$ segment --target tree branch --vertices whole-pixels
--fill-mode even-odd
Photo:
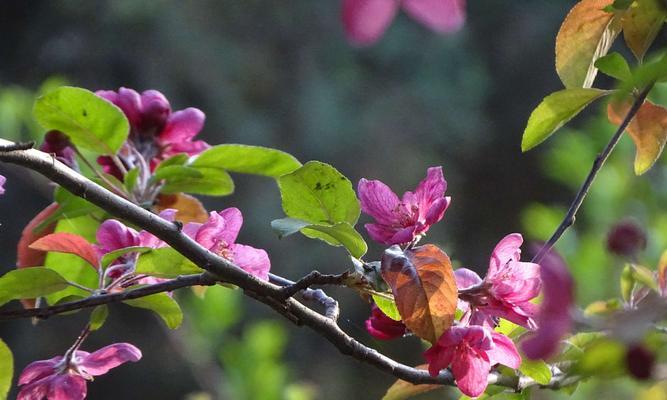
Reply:
[[[595,178],[617,144],[625,130],[637,113],[644,102],[648,94],[653,87],[654,83],[649,83],[637,96],[627,114],[601,153],[597,155],[587,176],[582,185],[576,194],[563,220],[549,239],[531,261],[535,263],[539,263],[547,253],[556,243],[568,228],[574,224],[576,219],[576,215],[586,196]]]

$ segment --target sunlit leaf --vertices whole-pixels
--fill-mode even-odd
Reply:
[[[630,300],[635,283],[634,277],[630,265],[626,265],[621,274],[620,281],[621,294],[623,299],[627,302]]]
[[[416,395],[432,391],[443,387],[442,385],[430,384],[426,384],[416,385],[406,381],[399,379],[389,388],[381,400],[403,400],[411,398]],[[428,370],[428,365],[425,364],[414,367],[417,369],[424,370]]]
[[[122,111],[118,107],[85,89],[73,87],[60,87],[38,98],[33,110],[36,120],[47,130],[59,130],[68,135],[72,143],[81,148],[90,150],[97,153],[111,155],[116,153],[125,141],[129,133],[129,123]]]
[[[281,238],[299,232],[303,232],[306,236],[313,237],[323,240],[329,244],[335,246],[344,246],[352,256],[359,258],[365,254],[367,250],[367,245],[362,236],[347,222],[340,222],[332,225],[314,224],[301,220],[293,218],[285,218],[272,221],[271,225]]]
[[[373,300],[379,309],[387,316],[391,319],[397,321],[401,321],[401,316],[394,300],[390,299],[380,296],[376,295],[372,295]]]
[[[404,251],[397,246],[393,246],[386,250],[382,258],[381,274],[392,290],[396,304],[404,324],[416,335],[434,344],[445,330],[450,327],[453,321],[457,303],[458,295],[450,260],[446,254],[436,246],[429,244]]]
[[[575,89],[565,89],[551,94],[543,99],[542,101],[531,114],[524,132],[521,145],[524,152],[533,148],[545,140],[557,130],[583,110],[588,105],[595,100],[609,93],[603,90],[593,89],[573,88]]]
[[[84,238],[75,234],[64,232],[59,232],[44,236],[31,244],[30,248],[37,250],[50,252],[51,251],[76,255],[86,261],[94,268],[98,268],[99,261],[97,253],[93,246]]]
[[[223,144],[211,148],[203,152],[193,161],[191,165],[197,167],[221,168],[231,172],[253,174],[267,176],[276,178],[285,174],[290,173],[302,166],[301,163],[295,158],[289,154],[278,150],[264,147],[235,144]]]
[[[168,166],[160,170],[160,177],[167,180],[161,190],[161,194],[173,194],[183,192],[214,196],[223,196],[233,193],[234,189],[234,184],[232,178],[225,170],[217,168],[199,167],[195,168],[187,166]]]
[[[107,305],[101,305],[94,308],[90,316],[90,329],[93,331],[100,329],[104,324],[108,316],[109,312]]]
[[[170,195],[163,194],[158,196],[157,203],[154,207],[156,213],[158,213],[166,209],[173,209],[177,210],[176,219],[183,223],[195,222],[200,223],[206,222],[208,218],[208,213],[200,201],[194,197],[181,193],[178,193]]]
[[[136,167],[131,169],[130,169],[126,175],[124,176],[124,180],[123,185],[128,192],[132,192],[137,184],[140,171],[140,168]]]
[[[125,300],[124,303],[134,307],[146,309],[153,311],[160,316],[160,317],[170,329],[174,329],[181,325],[183,317],[180,307],[176,301],[166,293],[160,293],[131,300]]]
[[[575,5],[569,13],[561,26],[556,39],[556,70],[566,88],[591,88],[598,69],[594,66],[595,61],[606,54],[620,30],[620,24],[615,17],[614,13],[604,11],[604,8],[612,4],[613,0],[582,0]]]
[[[576,372],[584,376],[593,376],[612,377],[622,375],[625,371],[625,359],[626,349],[624,345],[615,341],[605,339],[601,339],[588,346],[581,356],[580,360],[574,367]]]
[[[625,42],[638,60],[642,60],[646,52],[654,40],[664,23],[667,15],[665,11],[665,3],[660,0],[637,0],[632,3],[623,16],[621,21]]]
[[[41,267],[33,267],[13,270],[0,277],[0,305],[7,303],[8,301],[20,299],[30,299],[43,296],[66,289],[68,285],[67,281],[57,272],[47,268]]]
[[[7,345],[0,338],[0,399],[6,399],[13,379],[14,368],[14,364],[13,355],[11,351]]]
[[[551,380],[552,376],[551,370],[547,364],[542,360],[531,360],[523,357],[519,370],[522,374],[531,378],[540,384],[545,385],[549,384]]]
[[[634,168],[636,174],[641,175],[650,169],[661,155],[667,140],[667,109],[646,100],[626,129],[634,142],[637,150],[635,159]],[[608,107],[608,117],[611,123],[620,125],[630,109],[630,105],[626,103],[611,102]]]
[[[644,266],[631,264],[630,267],[635,282],[639,283],[651,289],[658,291],[658,283],[655,278],[652,271],[645,267]]]
[[[129,253],[144,253],[151,250],[151,248],[139,246],[133,246],[131,247],[118,249],[107,253],[103,256],[100,263],[102,268],[108,267],[112,262],[121,257]]]
[[[135,273],[140,274],[144,274],[164,278],[174,278],[183,275],[199,273],[203,272],[203,270],[172,248],[167,247],[155,249],[140,255],[136,265]]]
[[[614,52],[600,58],[595,62],[595,66],[602,72],[607,75],[622,81],[632,81],[632,73],[626,60],[618,53]]]

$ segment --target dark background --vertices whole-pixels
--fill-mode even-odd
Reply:
[[[340,1],[289,0],[197,1],[70,1],[3,1],[0,5],[0,88],[18,86],[35,91],[45,79],[58,75],[71,84],[95,90],[124,86],[141,90],[155,88],[166,94],[175,110],[195,105],[208,115],[202,138],[211,143],[242,143],[275,147],[295,155],[300,161],[319,160],[332,164],[355,183],[363,177],[383,180],[398,192],[412,190],[430,165],[443,165],[453,202],[442,223],[432,228],[427,239],[442,246],[459,265],[486,267],[491,249],[502,236],[520,229],[519,211],[530,201],[566,202],[568,191],[547,181],[536,166],[541,150],[520,154],[520,138],[529,113],[544,95],[562,88],[554,69],[554,40],[559,24],[574,1],[470,1],[465,29],[448,37],[435,35],[401,14],[378,45],[359,50],[346,43],[339,17]],[[116,340],[136,343],[145,353],[140,364],[120,368],[89,386],[90,399],[141,398],[179,399],[196,390],[198,383],[169,342],[158,321],[148,318],[145,312],[117,306],[105,328],[83,346],[91,350]],[[268,222],[282,216],[278,191],[269,179],[237,176],[237,191],[232,197],[204,199],[210,210],[235,205],[242,209],[246,220],[239,242],[268,249],[275,273],[294,279],[315,268],[323,272],[339,272],[348,267],[343,251],[297,236],[278,241]],[[294,379],[315,384],[320,398],[378,399],[394,378],[342,355],[316,334],[281,322],[291,335],[285,358]],[[8,177],[7,194],[0,198],[1,270],[13,268],[17,235],[30,218],[49,203],[47,183],[13,167],[1,165],[0,172]],[[0,324],[0,336],[14,349],[19,372],[30,361],[50,357],[66,349],[81,325],[73,316],[44,321],[35,328],[27,321]],[[422,363],[421,347],[415,340],[401,340],[398,346],[375,342],[364,332],[363,323],[369,307],[350,291],[331,291],[342,300],[342,325],[349,333],[410,364]],[[248,299],[243,301],[247,319],[276,318],[272,312]],[[367,258],[378,257],[382,248],[372,245]],[[17,137],[16,133],[0,127],[2,137]]]

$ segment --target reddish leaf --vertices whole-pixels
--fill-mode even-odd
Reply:
[[[640,175],[651,168],[662,152],[667,140],[667,109],[646,101],[641,107],[627,129],[637,148],[634,167],[636,175]],[[615,103],[611,102],[608,107],[608,119],[614,124],[619,125],[626,115],[630,107],[627,103]]]
[[[79,256],[90,264],[93,268],[97,269],[99,265],[99,258],[95,249],[87,240],[80,236],[75,234],[63,232],[58,232],[45,236],[32,243],[29,247],[36,250],[50,251],[73,254]]]
[[[636,0],[628,9],[622,19],[622,25],[625,42],[638,60],[641,60],[662,27],[666,18],[665,5],[659,0]]]
[[[388,389],[382,400],[401,400],[408,399],[416,395],[435,390],[444,386],[436,384],[422,384],[416,385],[406,381],[399,379]],[[427,370],[429,365],[424,364],[415,367],[416,369]]]
[[[597,73],[594,63],[599,58],[606,55],[614,40],[620,31],[620,24],[613,13],[602,10],[612,4],[614,0],[582,0],[573,7],[561,26],[556,39],[556,70],[566,88],[575,88],[579,87],[590,88]]]
[[[40,266],[44,265],[46,252],[32,249],[28,246],[38,239],[47,235],[53,232],[57,223],[54,222],[36,233],[35,230],[41,223],[52,215],[59,207],[57,203],[52,203],[33,218],[26,226],[23,230],[19,241],[17,245],[17,260],[16,262],[17,268],[22,268]],[[35,305],[35,299],[21,299],[24,308],[33,308]]]
[[[382,258],[381,272],[382,276],[392,289],[397,307],[404,323],[410,330],[418,336],[432,343],[436,342],[443,332],[451,326],[456,308],[458,295],[454,276],[449,258],[445,253],[436,246],[430,244],[404,251],[395,245],[386,250]]]
[[[181,193],[169,195],[160,195],[158,198],[158,202],[155,206],[155,211],[158,213],[166,209],[174,209],[178,211],[176,217],[180,221],[184,223],[194,222],[203,223],[208,220],[208,213],[199,200],[192,196]]]

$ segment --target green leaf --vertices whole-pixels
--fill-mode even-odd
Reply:
[[[626,370],[625,365],[626,349],[624,345],[615,341],[605,339],[601,339],[588,347],[583,353],[578,363],[573,367],[577,374],[585,376],[592,376],[613,377],[622,375]]]
[[[551,381],[552,375],[551,371],[548,365],[542,360],[531,360],[524,358],[519,369],[522,374],[531,378],[538,383],[543,385],[547,385]]]
[[[310,161],[302,167],[291,173],[283,176],[278,179],[282,200],[282,206],[287,216],[303,220],[315,224],[335,224],[341,222],[347,222],[351,225],[355,224],[360,214],[360,206],[350,181],[332,166],[318,161]]]
[[[181,325],[183,317],[180,307],[176,301],[166,293],[160,293],[152,295],[124,301],[124,303],[134,307],[146,309],[153,311],[158,314],[170,329],[174,329]]]
[[[222,196],[230,194],[234,191],[234,184],[231,177],[226,171],[217,168],[199,167],[195,168],[191,167],[171,166],[167,166],[159,171],[168,170],[170,175],[174,171],[180,171],[166,178],[167,181],[160,193],[171,194],[185,192],[189,193],[216,196]],[[161,174],[167,174],[167,172],[161,172]]]
[[[161,169],[170,166],[174,166],[183,165],[189,160],[189,156],[185,153],[179,153],[167,159],[161,161],[156,168],[155,171],[156,172]]]
[[[12,300],[34,298],[64,290],[68,287],[67,281],[57,272],[47,268],[41,267],[33,267],[13,270],[0,277],[0,306]]]
[[[626,265],[623,270],[620,279],[620,284],[622,297],[626,302],[630,301],[635,282],[631,267],[630,265]]]
[[[85,89],[65,86],[54,90],[38,98],[33,109],[34,116],[42,127],[48,130],[58,130],[67,134],[73,144],[80,148],[90,150],[100,154],[112,155],[116,153],[127,138],[129,131],[129,123],[122,111],[118,107]]]
[[[97,330],[102,327],[105,322],[107,318],[109,313],[107,305],[101,305],[94,308],[90,316],[90,329],[93,331]]]
[[[639,283],[647,287],[656,291],[659,291],[658,283],[652,271],[647,268],[643,266],[637,265],[630,265],[631,270],[634,281]]]
[[[607,90],[575,88],[573,89],[566,89],[553,93],[545,98],[532,113],[528,121],[527,126],[523,134],[522,143],[522,151],[526,151],[531,149],[545,140],[552,134],[579,113],[588,105],[595,100],[609,93]]]
[[[123,256],[129,253],[137,252],[138,253],[143,253],[153,250],[148,247],[136,246],[125,248],[115,250],[105,254],[102,258],[101,262],[101,266],[103,269],[107,268],[110,264],[118,258]]]
[[[143,254],[138,259],[135,272],[138,274],[144,274],[164,278],[174,278],[181,275],[196,274],[204,271],[171,247],[166,247],[153,250]]]
[[[130,169],[124,178],[124,182],[123,184],[125,188],[128,192],[132,192],[135,187],[137,183],[140,170],[137,166],[134,168]]]
[[[185,180],[193,178],[202,178],[203,176],[202,172],[195,168],[189,166],[181,165],[171,165],[169,166],[165,166],[155,171],[155,172],[151,178],[152,181],[159,181],[164,179],[168,181],[181,180]]]
[[[617,79],[621,81],[627,82],[632,80],[632,73],[626,60],[618,53],[615,52],[598,59],[595,63],[595,65],[600,71],[609,76]]]
[[[387,316],[391,319],[395,321],[401,321],[401,317],[397,307],[395,301],[376,295],[372,295],[373,300],[379,309]]]
[[[301,163],[295,158],[289,154],[279,150],[264,147],[234,144],[226,144],[213,147],[198,155],[191,165],[197,167],[221,168],[233,172],[259,175],[277,178],[293,171],[301,167]]]
[[[59,206],[56,211],[38,225],[35,229],[38,233],[40,231],[54,222],[64,218],[74,218],[98,212],[103,212],[100,208],[84,199],[74,195],[65,189],[59,186],[54,190],[54,198]]]
[[[318,224],[314,224],[301,220],[293,218],[285,218],[272,221],[271,226],[278,234],[280,238],[293,234],[300,231],[308,237],[320,239],[333,246],[344,246],[352,256],[359,258],[365,254],[368,248],[366,243],[358,232],[347,222],[342,222],[331,225]]]
[[[8,346],[0,338],[0,399],[6,399],[13,379],[14,362],[12,353]]]

